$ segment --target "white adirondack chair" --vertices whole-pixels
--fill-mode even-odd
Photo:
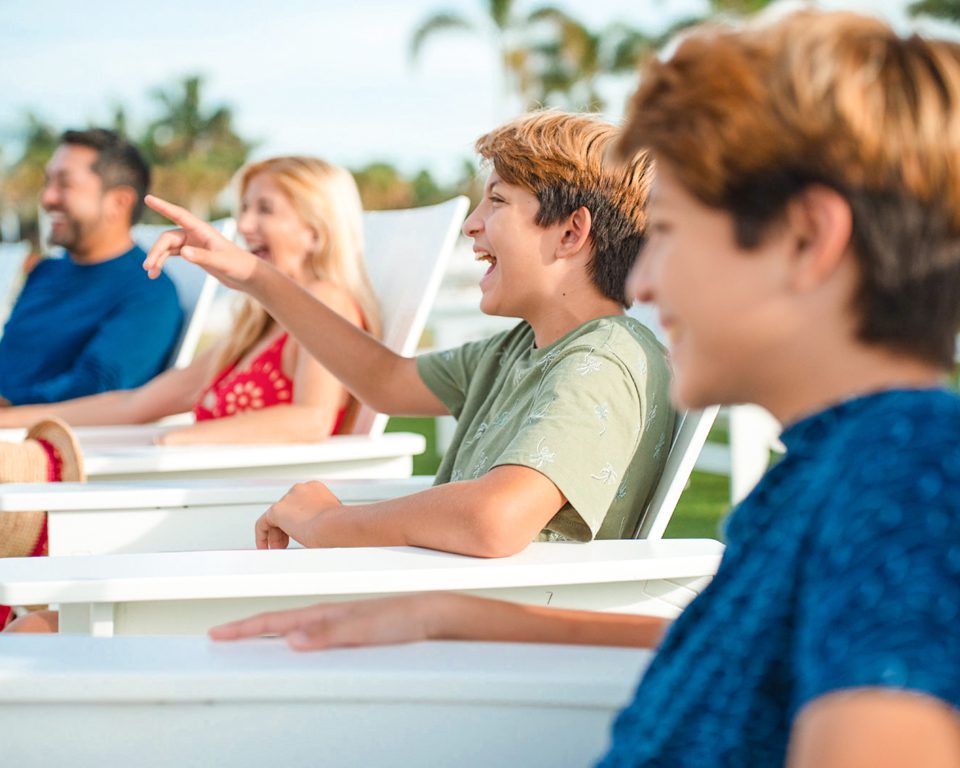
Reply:
[[[735,505],[744,499],[759,481],[769,466],[771,451],[784,452],[785,448],[779,440],[781,426],[767,410],[755,405],[737,405],[728,409],[731,497],[731,503]]]
[[[462,195],[441,204],[408,210],[365,212],[363,221],[368,270],[375,291],[380,300],[384,343],[400,355],[412,355],[416,350],[450,256],[469,208],[469,199]],[[354,424],[353,434],[377,436],[382,434],[388,417],[363,406]]]
[[[675,615],[706,583],[717,567],[722,546],[714,541],[660,541],[717,411],[711,409],[679,418],[663,474],[636,531],[647,540],[597,541],[586,544],[535,543],[513,558],[485,560],[410,548],[364,548],[329,550],[249,551],[253,544],[253,522],[287,487],[259,482],[170,484],[99,484],[6,485],[0,491],[0,512],[47,508],[51,558],[0,562],[0,604],[60,603],[62,631],[105,634],[136,632],[189,632],[272,606],[302,604],[321,599],[423,590],[460,589],[543,604]],[[418,489],[424,484],[421,477],[398,481],[330,482],[331,490],[347,503],[362,503]]]
[[[244,478],[226,484],[219,480],[127,482],[100,483],[0,484],[0,513],[47,509],[50,555],[99,554],[253,548],[253,524],[268,505],[280,498],[288,489],[288,483]],[[704,411],[679,414],[663,472],[641,517],[634,535],[638,538],[659,539],[667,527],[718,410],[711,407]],[[381,478],[376,480],[329,480],[330,489],[345,503],[364,503],[410,494],[430,486],[432,477]],[[227,448],[219,456],[228,464],[232,457]],[[349,455],[341,457],[343,462],[352,461]],[[339,445],[351,445],[347,437]],[[330,443],[317,445],[319,451]]]
[[[305,605],[317,602],[426,591],[453,590],[533,604],[675,617],[712,577],[719,564],[724,545],[708,539],[630,540],[595,541],[590,543],[535,542],[516,555],[500,559],[475,558],[411,547],[176,552],[3,559],[0,563],[0,603],[11,605],[58,604],[61,633],[106,636],[117,634],[199,634],[213,625],[261,611]]]
[[[226,766],[252,768],[274,765],[294,768],[375,766],[379,768],[522,766],[526,768],[591,765],[605,750],[612,717],[628,701],[651,653],[629,649],[454,642],[297,654],[276,640],[214,645],[199,637],[119,637],[106,641],[85,637],[5,636],[0,661],[0,726],[5,764],[16,766],[97,766],[132,765],[143,768]]]
[[[11,310],[23,278],[23,268],[30,251],[30,244],[26,241],[13,243],[0,243],[0,324],[4,323]]]

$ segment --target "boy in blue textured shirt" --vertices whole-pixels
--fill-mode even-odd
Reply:
[[[109,130],[66,131],[47,167],[41,202],[50,219],[50,243],[66,249],[62,257],[42,260],[29,275],[0,337],[0,400],[7,405],[55,402],[109,390],[140,386],[162,370],[182,324],[182,310],[173,283],[165,276],[153,282],[143,276],[141,265],[146,253],[134,244],[129,231],[143,210],[142,200],[149,183],[149,168],[134,146]]]
[[[960,323],[960,45],[897,35],[880,21],[851,15],[806,12],[740,31],[706,30],[686,38],[670,58],[647,67],[621,141],[625,153],[646,146],[658,165],[648,209],[648,240],[629,283],[630,293],[657,303],[672,344],[675,400],[687,407],[744,402],[763,404],[784,423],[787,453],[727,521],[727,549],[715,579],[665,633],[664,620],[513,605],[460,595],[430,594],[266,614],[212,630],[220,640],[276,632],[300,649],[434,638],[543,641],[660,646],[631,703],[618,718],[604,766],[791,766],[795,768],[960,766],[960,399],[943,389]]]

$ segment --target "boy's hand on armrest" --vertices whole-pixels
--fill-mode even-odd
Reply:
[[[313,523],[318,518],[343,508],[342,502],[320,481],[311,481],[296,484],[277,502],[273,505],[258,519],[255,527],[256,545],[258,549],[278,549],[288,547],[290,537],[306,547],[322,546],[323,542],[314,541]]]

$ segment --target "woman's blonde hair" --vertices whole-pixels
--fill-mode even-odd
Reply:
[[[248,165],[239,172],[239,192],[241,199],[255,175],[266,174],[281,188],[304,223],[316,232],[316,248],[311,257],[312,272],[319,279],[328,281],[347,290],[361,311],[366,331],[375,336],[380,336],[380,315],[376,298],[365,267],[361,216],[362,208],[359,194],[352,176],[347,170],[316,158],[301,156],[285,156],[265,160]],[[273,320],[261,304],[246,296],[236,314],[226,345],[218,361],[217,371],[238,361],[266,334]]]

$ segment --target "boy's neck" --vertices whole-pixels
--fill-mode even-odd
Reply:
[[[881,347],[854,343],[843,350],[825,351],[806,359],[794,355],[790,365],[780,365],[791,353],[785,354],[783,360],[775,361],[757,377],[749,400],[765,407],[785,426],[838,403],[852,398],[886,390],[941,387],[946,383],[947,373],[936,365]]]
[[[548,346],[578,327],[591,320],[612,315],[623,315],[624,309],[620,303],[602,296],[597,295],[589,298],[579,297],[564,297],[546,308],[534,317],[525,318],[534,330],[536,348],[542,348]]]

